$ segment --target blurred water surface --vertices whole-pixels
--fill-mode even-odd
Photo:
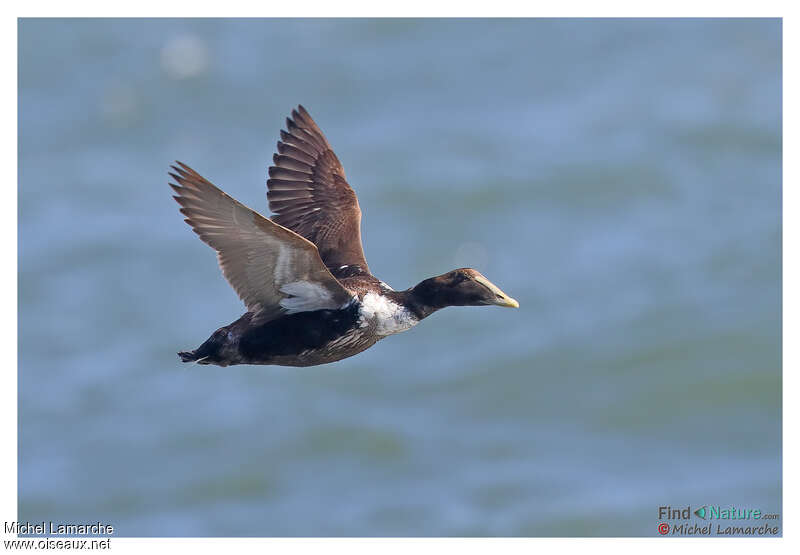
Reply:
[[[111,523],[121,535],[655,535],[659,505],[729,504],[781,512],[781,24],[769,20],[25,20],[19,24],[19,519]],[[181,159],[244,203],[266,214],[265,177],[284,117],[299,101],[309,109],[334,146],[361,201],[365,250],[373,273],[399,289],[458,266],[475,266],[521,303],[521,309],[451,308],[351,359],[318,368],[202,367],[179,364],[176,350],[196,347],[217,327],[238,318],[243,308],[217,269],[215,256],[183,223],[166,185],[168,164]]]

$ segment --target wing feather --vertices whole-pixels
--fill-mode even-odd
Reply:
[[[287,130],[281,130],[277,153],[273,158],[274,165],[269,168],[268,191],[267,195],[270,209],[274,212],[273,221],[301,235],[316,245],[322,260],[328,268],[338,268],[344,265],[356,265],[369,272],[363,251],[360,228],[361,212],[356,195],[346,180],[344,169],[321,130],[302,106],[298,106],[287,120]]]
[[[173,197],[181,206],[180,211],[186,216],[185,220],[204,241],[217,251],[219,264],[225,277],[245,304],[248,310],[255,313],[254,319],[268,320],[287,309],[297,311],[299,306],[301,310],[336,309],[353,299],[352,294],[333,277],[323,263],[314,244],[290,230],[264,217],[240,203],[219,189],[186,165],[177,162],[170,174],[177,184],[169,184],[177,194]],[[295,295],[297,291],[313,291],[313,298],[298,300]]]

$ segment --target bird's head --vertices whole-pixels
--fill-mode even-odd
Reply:
[[[470,268],[460,268],[432,278],[426,279],[410,290],[412,296],[426,315],[436,310],[449,306],[474,306],[495,305],[505,307],[519,308],[519,302],[507,295],[479,272]]]

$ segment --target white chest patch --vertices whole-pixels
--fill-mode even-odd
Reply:
[[[328,309],[332,310],[342,308],[335,303],[330,292],[325,288],[319,284],[306,281],[298,281],[284,284],[280,289],[281,292],[291,296],[280,300],[280,306],[287,310],[289,314],[306,311],[310,311]]]
[[[383,296],[370,292],[363,297],[359,311],[359,323],[361,327],[374,326],[377,334],[384,336],[404,331],[417,324],[419,320],[407,309],[395,303]]]

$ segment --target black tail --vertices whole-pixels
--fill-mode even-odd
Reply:
[[[203,355],[201,352],[201,347],[196,350],[192,351],[188,351],[178,352],[182,362],[194,362],[205,365],[210,364],[219,364],[219,362],[211,359],[209,355]]]
[[[181,359],[182,362],[193,362],[197,360],[198,356],[196,355],[196,351],[183,351],[177,353]]]
[[[199,364],[214,364],[222,366],[227,366],[230,362],[222,360],[220,356],[220,349],[224,347],[227,340],[227,327],[223,327],[214,332],[208,339],[195,350],[178,352],[182,362],[195,362]]]

